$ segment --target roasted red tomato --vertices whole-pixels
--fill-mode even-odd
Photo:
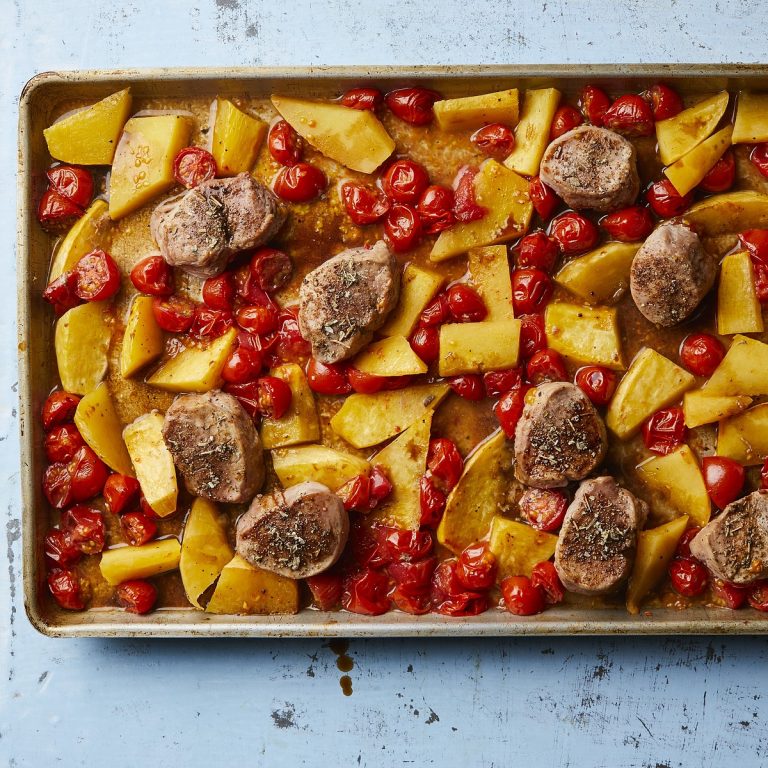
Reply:
[[[76,505],[63,512],[61,518],[61,527],[70,534],[73,545],[78,547],[83,554],[94,554],[102,551],[104,547],[106,531],[102,513],[98,510],[82,505]]]
[[[343,95],[340,100],[343,105],[354,109],[374,111],[382,105],[384,101],[384,96],[378,89],[370,87],[361,87],[348,90]]]
[[[478,168],[470,166],[463,166],[458,172],[453,184],[454,192],[454,200],[453,215],[457,221],[465,223],[481,219],[487,214],[487,209],[477,203],[474,184],[474,180],[478,172]]]
[[[86,208],[92,200],[94,186],[92,174],[85,168],[67,165],[58,165],[48,170],[46,174],[51,188],[57,193],[81,208]]]
[[[166,298],[154,298],[152,305],[153,316],[160,328],[170,333],[184,333],[191,327],[195,313],[195,304],[182,296],[171,296]]]
[[[523,520],[538,530],[548,532],[556,531],[561,527],[568,505],[568,499],[564,492],[559,490],[528,488],[521,497],[519,503],[520,514]]]
[[[702,472],[707,491],[714,504],[721,510],[740,496],[744,484],[745,474],[743,466],[732,459],[718,456],[710,456],[702,458]]]
[[[559,603],[564,599],[565,591],[554,564],[550,561],[543,561],[534,566],[530,577],[532,586],[540,588],[544,594],[546,603],[551,605]]]
[[[128,544],[132,546],[140,546],[147,543],[153,539],[157,532],[157,525],[154,519],[139,511],[133,511],[125,514],[121,517],[120,522],[124,537]]]
[[[550,130],[550,141],[553,141],[569,131],[577,127],[583,123],[583,118],[581,113],[574,107],[567,105],[563,105],[557,109],[553,118]]]
[[[485,395],[482,377],[478,374],[465,374],[458,376],[452,377],[448,382],[452,390],[458,395],[464,399],[472,401],[480,401]]]
[[[433,106],[436,101],[441,99],[441,95],[435,91],[423,88],[413,87],[398,89],[388,92],[384,98],[386,105],[394,115],[400,119],[413,125],[421,126],[431,123],[434,117]]]
[[[552,222],[550,234],[559,247],[562,253],[566,255],[576,255],[593,248],[599,240],[599,231],[592,221],[575,212],[567,212],[559,216]]]
[[[49,531],[44,540],[44,553],[47,564],[49,568],[68,568],[78,562],[81,558],[83,553],[79,547],[73,542],[71,532],[55,528]]]
[[[520,385],[521,381],[521,372],[519,368],[515,368],[504,371],[491,371],[483,374],[483,379],[486,395],[490,397],[503,394]]]
[[[87,444],[78,450],[69,464],[69,470],[71,477],[72,496],[74,501],[83,502],[101,494],[109,474],[107,466]]]
[[[632,242],[643,240],[650,234],[654,227],[654,219],[649,209],[643,206],[635,205],[604,216],[600,221],[600,225],[613,239],[625,242]]]
[[[395,252],[400,253],[408,251],[417,246],[421,238],[421,224],[419,216],[414,208],[405,204],[395,204],[391,208],[386,217],[384,225],[384,231],[385,239]]]
[[[224,310],[231,311],[235,300],[236,293],[236,289],[232,272],[225,272],[218,276],[206,279],[203,285],[202,294],[202,298],[205,305],[212,309]]]
[[[701,531],[700,527],[695,526],[686,529],[678,541],[675,551],[675,557],[682,558],[689,558],[692,556],[690,550],[690,543],[696,536]]]
[[[389,579],[384,573],[366,568],[359,572],[344,579],[341,601],[344,608],[350,612],[367,615],[380,615],[387,612],[392,605],[388,595],[389,589]]]
[[[425,168],[416,162],[406,159],[395,160],[388,168],[381,179],[382,189],[389,199],[397,203],[416,204],[429,185],[429,176]]]
[[[118,586],[116,590],[119,601],[127,612],[141,615],[147,613],[152,610],[157,600],[157,590],[149,581],[143,580],[133,580],[122,583]]]
[[[433,573],[431,587],[431,598],[435,611],[441,614],[455,617],[476,615],[488,609],[488,597],[485,591],[468,590],[458,578],[458,562],[455,558],[440,562]]]
[[[319,394],[328,395],[340,395],[347,394],[352,391],[352,387],[348,380],[344,364],[326,364],[311,358],[307,367],[307,377],[310,388]]]
[[[520,356],[524,361],[530,358],[537,352],[545,348],[547,344],[546,333],[543,315],[539,314],[526,314],[519,317],[521,322],[520,335]]]
[[[341,185],[341,196],[348,214],[354,223],[361,226],[375,223],[384,217],[390,209],[390,201],[382,190],[354,182],[346,182]]]
[[[706,567],[697,560],[690,558],[676,558],[669,564],[668,571],[673,589],[679,594],[688,597],[694,597],[701,594],[707,586],[708,574]]]
[[[427,530],[407,530],[389,526],[377,526],[376,534],[389,550],[389,563],[404,561],[418,561],[428,556],[432,552],[434,545],[432,533]]]
[[[198,305],[194,311],[192,322],[189,328],[190,335],[198,339],[211,339],[221,337],[234,323],[234,319],[231,312],[227,310],[218,310],[212,309],[203,305]],[[238,318],[242,311],[238,310]],[[261,306],[257,309],[262,310]]]
[[[710,377],[722,360],[725,354],[725,350],[721,342],[714,336],[704,333],[695,333],[687,336],[683,341],[680,348],[680,355],[681,361],[685,368],[695,375]]]
[[[752,585],[748,594],[748,601],[751,608],[764,612],[768,611],[768,582],[763,581]]]
[[[556,242],[542,231],[538,230],[522,238],[516,250],[516,261],[518,268],[536,268],[547,272],[551,271],[555,264],[559,255],[559,250]]]
[[[303,140],[293,128],[285,120],[279,119],[270,128],[267,141],[270,154],[276,162],[284,166],[291,166],[297,164],[301,159],[303,151]]]
[[[56,463],[48,466],[44,472],[42,484],[44,493],[51,506],[57,509],[62,509],[71,504],[73,499],[72,488],[72,480],[68,463]]]
[[[135,288],[142,293],[154,296],[170,296],[174,291],[174,276],[172,267],[159,255],[145,257],[135,264],[130,273],[130,278]]]
[[[240,307],[235,314],[235,319],[239,327],[252,334],[263,335],[269,334],[277,330],[279,323],[279,310],[270,300],[262,304],[258,304]],[[229,312],[227,316],[231,316]],[[225,327],[222,332],[227,329]]]
[[[430,439],[427,458],[427,468],[434,482],[441,491],[446,494],[450,492],[458,482],[463,470],[463,459],[454,442],[446,438]]]
[[[69,227],[73,221],[83,215],[83,210],[68,198],[49,188],[44,193],[37,208],[37,219],[46,230],[58,231]]]
[[[437,360],[439,356],[439,329],[436,327],[419,327],[410,338],[410,345],[413,350],[425,363],[429,364]]]
[[[318,610],[327,611],[332,610],[340,604],[342,592],[342,578],[340,575],[331,573],[323,573],[310,577],[306,580],[312,594],[313,600],[313,604]]]
[[[50,592],[60,607],[70,610],[82,610],[86,607],[79,578],[75,572],[71,570],[63,568],[55,568],[48,573],[47,581]]]
[[[693,201],[693,192],[681,196],[668,179],[663,179],[652,184],[645,193],[646,199],[656,215],[664,219],[682,215],[690,206]]]
[[[290,407],[292,399],[292,392],[290,386],[282,379],[268,375],[258,380],[258,401],[259,411],[263,416],[275,419],[282,418]]]
[[[515,139],[513,130],[506,125],[499,123],[493,123],[484,126],[473,133],[470,140],[479,149],[485,154],[498,160],[503,160],[511,153],[515,145]]]
[[[73,270],[76,276],[75,294],[84,301],[101,301],[109,299],[116,294],[120,287],[120,273],[116,264],[109,254],[101,250],[96,250],[84,256],[78,261]]]
[[[424,474],[420,480],[420,508],[421,514],[420,525],[430,528],[436,528],[440,521],[445,507],[446,497],[436,486],[432,478]]]
[[[293,265],[289,256],[282,251],[268,247],[262,247],[257,249],[251,258],[249,265],[250,274],[260,288],[269,293],[277,291],[286,286],[290,281],[293,271]]]
[[[552,282],[546,272],[533,268],[516,269],[512,274],[512,287],[513,303],[515,316],[533,314],[542,311],[551,298],[553,290]]]
[[[447,187],[436,185],[432,185],[425,189],[418,203],[417,210],[421,221],[422,231],[426,234],[436,234],[451,227],[455,222],[453,211],[455,203],[453,190]]]
[[[525,403],[525,395],[527,388],[522,386],[511,390],[503,395],[494,407],[494,413],[507,438],[514,439],[516,427],[522,414]]]
[[[747,601],[748,596],[750,589],[747,587],[730,584],[719,579],[712,579],[711,586],[713,593],[730,609],[735,610],[741,608]]]
[[[450,315],[450,310],[448,305],[446,293],[439,293],[427,306],[422,312],[419,319],[419,325],[427,327],[435,327],[440,325],[447,321]]]
[[[71,460],[78,449],[84,445],[85,443],[77,427],[74,424],[68,423],[53,428],[45,435],[44,446],[47,460],[51,463],[60,462],[67,462]]]
[[[534,586],[529,578],[525,576],[511,576],[504,579],[501,583],[501,588],[505,606],[508,611],[516,615],[525,616],[541,613],[544,609],[546,603],[544,590],[538,586]]]
[[[733,186],[736,176],[736,169],[735,156],[731,150],[727,150],[713,167],[709,170],[699,185],[700,190],[710,193],[722,193],[728,191]]]
[[[57,315],[61,315],[68,310],[82,303],[81,299],[77,296],[76,291],[78,279],[77,273],[70,271],[62,274],[56,279],[47,285],[43,292],[42,297],[45,301],[51,304]]]
[[[261,353],[257,350],[244,346],[239,346],[229,356],[221,372],[221,377],[225,382],[233,384],[240,384],[256,380],[260,375],[263,369],[263,361]]]
[[[763,176],[768,177],[768,143],[763,143],[756,145],[750,154],[750,159],[753,164]],[[40,219],[40,215],[38,212],[38,216]]]
[[[477,322],[483,320],[487,314],[487,309],[482,299],[475,289],[463,283],[458,283],[451,286],[447,292],[447,301],[450,312],[453,318],[458,322]]]
[[[559,197],[536,176],[531,179],[529,183],[529,195],[537,214],[545,221],[549,220],[555,211],[561,204]]]
[[[359,370],[353,367],[349,367],[346,372],[347,379],[353,391],[362,394],[372,394],[381,390],[388,384],[387,378],[367,373]]]
[[[387,565],[387,573],[397,584],[404,594],[418,595],[429,592],[431,578],[437,563],[436,557],[430,557],[417,561],[398,561]]]
[[[326,189],[327,181],[325,175],[320,169],[305,162],[300,162],[288,167],[285,167],[278,172],[273,185],[275,193],[284,200],[295,203],[308,202],[315,199]]]
[[[496,582],[497,564],[495,556],[489,549],[486,542],[481,542],[469,546],[462,551],[458,558],[456,570],[456,578],[466,589],[474,591],[482,591],[490,589]]]
[[[176,155],[173,165],[173,172],[175,180],[181,185],[189,189],[196,187],[202,183],[214,178],[217,174],[216,161],[211,153],[200,147],[188,147],[183,149]]]
[[[526,363],[526,376],[528,381],[535,386],[545,382],[560,381],[567,381],[569,377],[562,356],[554,350],[550,349],[544,349],[535,353]]]
[[[579,105],[586,120],[593,125],[602,127],[605,114],[611,106],[611,101],[609,96],[600,88],[592,85],[587,85],[582,89],[579,101]]]
[[[615,100],[603,117],[603,125],[607,128],[628,137],[636,137],[651,136],[654,131],[654,117],[650,105],[640,96],[631,94],[622,96]]]
[[[103,495],[109,510],[114,514],[119,515],[138,502],[140,491],[140,486],[138,482],[135,478],[117,473],[112,473],[106,480],[103,490]]]
[[[46,431],[51,429],[56,426],[73,421],[75,412],[80,401],[80,397],[60,390],[56,390],[47,397],[42,409],[41,418],[43,426]]]
[[[617,377],[615,372],[602,366],[586,366],[579,369],[576,373],[574,382],[589,398],[595,405],[600,406],[608,405],[615,391],[617,383]]]
[[[659,410],[646,420],[642,429],[643,440],[647,449],[652,452],[661,455],[667,455],[684,443],[687,436],[687,430],[682,409],[678,407],[672,407]]]
[[[643,98],[648,102],[651,108],[654,120],[659,121],[671,118],[679,113],[683,108],[683,103],[681,98],[677,92],[669,86],[662,84],[656,84],[642,94]]]

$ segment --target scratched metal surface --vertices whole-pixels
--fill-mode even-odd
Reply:
[[[322,764],[397,765],[676,766],[765,765],[768,742],[768,645],[764,639],[732,638],[356,641],[347,649],[321,641],[143,641],[50,640],[36,634],[26,620],[21,601],[15,369],[15,279],[0,280],[0,500],[5,531],[0,586],[0,762],[15,768],[53,764],[133,766],[138,756],[147,765],[219,765],[226,761],[269,766]],[[391,63],[764,62],[767,9],[763,0],[702,0],[690,4],[672,0],[548,0],[540,2],[375,0],[294,0],[287,5],[241,0],[142,1],[0,0],[0,169],[14,169],[17,96],[25,80],[40,70],[132,66],[344,64]],[[13,264],[15,224],[8,181],[0,211],[0,250],[7,266]]]

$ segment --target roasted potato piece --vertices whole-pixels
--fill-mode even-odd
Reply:
[[[211,150],[217,164],[218,176],[234,176],[242,172],[249,172],[253,167],[267,132],[268,127],[265,122],[242,111],[229,100],[218,97],[216,101],[216,114],[211,142]]]
[[[274,471],[281,483],[285,488],[305,482],[312,481],[320,483],[335,491],[355,476],[362,474],[368,474],[371,468],[369,462],[356,456],[338,451],[320,444],[308,445],[273,450],[271,454]]]
[[[136,296],[131,305],[122,344],[120,362],[120,370],[122,378],[128,378],[162,355],[164,348],[164,335],[162,330],[156,322],[152,308],[153,298],[148,296]]]
[[[692,428],[705,424],[717,422],[727,417],[735,415],[746,409],[752,403],[752,398],[745,396],[729,396],[709,395],[705,390],[695,390],[690,392],[686,392],[683,399],[683,410],[687,427]]]
[[[768,227],[768,195],[750,190],[744,190],[712,196],[695,204],[685,213],[684,218],[703,237],[712,237],[724,234],[737,233],[748,229]]]
[[[468,265],[472,283],[482,298],[488,311],[484,321],[497,321],[510,320],[514,318],[510,267],[507,255],[507,247],[502,245],[472,249],[468,253]]]
[[[517,364],[519,353],[520,320],[486,321],[472,323],[451,323],[440,326],[439,376],[450,376],[468,373],[478,373],[508,369],[513,367]]]
[[[545,314],[545,327],[548,346],[574,362],[599,365],[618,370],[624,370],[616,308],[589,307],[561,302],[548,304]]]
[[[538,90],[527,90],[524,96],[521,116],[515,132],[515,148],[505,161],[507,167],[525,176],[534,176],[538,174],[541,160],[550,139],[551,124],[562,94],[552,87]]]
[[[415,353],[404,336],[391,336],[373,342],[354,358],[352,365],[362,372],[379,376],[396,376],[419,375],[427,372],[428,367]]]
[[[664,170],[665,174],[680,195],[685,195],[698,185],[731,145],[733,127],[729,125],[702,142]]]
[[[456,224],[449,229],[441,232],[430,253],[430,261],[439,262],[464,253],[473,248],[505,242],[518,238],[527,232],[533,211],[528,191],[528,182],[514,172],[493,160],[486,160],[474,180],[475,197],[477,204],[489,210],[483,218],[472,222]]]
[[[126,88],[105,98],[89,107],[65,117],[43,131],[50,155],[59,161],[80,165],[110,165],[113,161],[119,137],[131,109],[132,100],[130,89]]]
[[[710,378],[701,388],[707,395],[719,395],[754,396],[768,394],[768,344],[738,334],[722,361]]]
[[[177,568],[180,560],[181,548],[179,542],[176,538],[159,539],[140,546],[121,546],[105,550],[102,554],[100,564],[100,570],[103,577],[109,584],[114,586],[128,580],[148,578]]]
[[[108,205],[104,200],[94,200],[82,217],[75,222],[57,248],[52,263],[49,276],[49,282],[53,281],[66,271],[71,271],[80,259],[92,251],[98,249],[109,251],[112,237],[112,222],[108,214]]]
[[[509,576],[523,575],[530,577],[533,567],[540,562],[547,561],[553,556],[557,540],[557,536],[537,530],[526,524],[495,515],[492,520],[490,530],[489,549],[495,556],[498,567],[497,582]]]
[[[744,251],[727,255],[722,261],[719,279],[717,299],[717,324],[718,334],[723,335],[760,332],[764,329],[761,306],[756,294],[754,272],[749,252]]]
[[[265,448],[270,449],[317,441],[320,439],[320,427],[314,395],[309,387],[305,374],[299,365],[291,363],[279,366],[271,370],[269,374],[285,381],[290,387],[292,394],[291,404],[288,410],[280,419],[263,418],[261,428],[261,438]]]
[[[74,394],[85,395],[96,387],[103,379],[107,371],[109,346],[111,337],[111,319],[108,315],[108,302],[89,302],[68,310],[56,323],[54,341],[59,377],[64,390]]]
[[[517,89],[508,90],[485,94],[437,101],[434,105],[434,114],[439,127],[444,130],[451,131],[479,128],[490,123],[501,123],[513,127],[517,124],[519,109],[519,93]]]
[[[103,382],[83,397],[79,403],[74,417],[74,421],[84,440],[99,457],[103,461],[113,470],[122,474],[134,476],[131,460],[122,437],[122,425],[115,411],[107,383]]]
[[[216,581],[225,565],[230,562],[234,554],[227,537],[227,516],[221,513],[215,504],[205,499],[196,498],[185,522],[182,540],[179,567],[182,582],[187,598],[194,607],[202,609],[199,600],[205,591]]]
[[[629,286],[629,278],[632,261],[640,246],[639,243],[610,242],[582,256],[573,259],[563,266],[554,278],[557,283],[590,304],[613,304],[619,300]]]
[[[620,382],[609,406],[606,418],[606,426],[621,439],[626,439],[637,432],[645,419],[658,410],[678,400],[684,392],[694,386],[695,380],[692,375],[651,348],[643,348],[632,361],[628,370]]]
[[[409,337],[415,328],[422,311],[437,293],[444,280],[442,276],[411,263],[406,266],[402,276],[399,303],[379,332],[383,336],[402,336]]]
[[[744,91],[740,91],[738,95],[732,139],[734,144],[745,143],[749,144],[760,143],[768,141],[768,94],[757,94]]]
[[[335,103],[300,99],[273,94],[272,103],[281,116],[304,138],[321,153],[350,169],[364,173],[373,173],[394,151],[395,143],[372,111],[354,109]]]
[[[719,425],[718,431],[717,454],[735,460],[746,466],[761,464],[768,454],[768,404],[760,404],[738,415],[723,420]]]

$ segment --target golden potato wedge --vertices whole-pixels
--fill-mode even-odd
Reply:
[[[704,178],[731,145],[731,140],[733,128],[729,125],[706,139],[665,169],[664,173],[680,195],[685,195],[696,187]]]
[[[518,89],[509,89],[503,91],[473,96],[441,100],[434,103],[433,109],[438,126],[443,130],[454,131],[479,128],[490,123],[501,123],[513,128],[518,123],[519,103],[519,94]]]
[[[508,369],[517,365],[519,354],[519,341],[521,321],[516,319],[500,321],[484,321],[472,323],[453,323],[445,324],[440,327],[439,371],[440,376],[452,376],[467,373],[478,373]]]
[[[748,229],[768,227],[768,195],[750,190],[744,190],[712,196],[695,204],[685,213],[684,218],[702,237],[712,237],[724,234],[738,233]]]
[[[126,88],[111,95],[89,107],[71,114],[44,130],[44,134],[50,155],[59,161],[80,165],[110,165],[113,161],[119,137],[131,109],[132,100],[130,89]]]
[[[745,91],[739,91],[735,115],[732,140],[734,144],[747,143],[747,144],[760,143],[768,141],[768,94],[758,94]]]
[[[756,293],[753,265],[749,253],[744,251],[727,255],[722,261],[718,285],[717,302],[717,332],[721,335],[762,332],[764,328],[761,306]]]
[[[501,581],[509,576],[521,575],[530,577],[533,567],[540,562],[549,560],[554,554],[557,536],[537,530],[526,524],[495,515],[492,520],[490,530],[489,549],[495,556],[498,568],[497,581]]]
[[[510,320],[514,318],[512,299],[511,274],[506,245],[497,245],[471,249],[468,254],[468,265],[472,284],[483,299],[487,310],[486,321],[499,321]]]
[[[94,201],[85,212],[82,217],[75,222],[61,242],[56,247],[48,279],[50,283],[55,280],[65,272],[72,270],[80,259],[92,251],[98,249],[109,251],[112,238],[112,222],[108,214],[108,204],[103,200],[99,199]]]
[[[178,568],[181,552],[179,541],[175,538],[167,538],[150,542],[140,546],[119,546],[104,551],[101,556],[100,567],[101,574],[107,583],[114,586],[128,580],[137,579],[144,579]]]
[[[554,87],[536,90],[527,90],[524,96],[521,116],[515,131],[515,147],[505,161],[507,167],[525,176],[534,176],[538,174],[541,160],[550,139],[550,130],[552,121],[560,101],[561,95]]]
[[[694,428],[704,424],[713,423],[742,412],[751,404],[752,398],[745,396],[730,396],[710,395],[703,389],[686,392],[683,398],[683,409],[686,427]]]
[[[710,395],[727,395],[754,396],[768,394],[768,344],[740,335],[736,335],[731,346],[720,364],[707,382],[703,385],[702,390]]]
[[[284,380],[290,387],[292,394],[291,404],[287,411],[280,419],[263,418],[261,428],[261,437],[264,447],[268,449],[284,447],[298,444],[318,441],[320,437],[320,425],[314,395],[308,384],[304,371],[298,364],[285,364],[271,370],[270,375]]]
[[[422,311],[437,293],[444,280],[442,276],[430,271],[421,268],[410,262],[406,267],[402,275],[399,301],[397,306],[379,332],[383,336],[402,336],[409,337],[415,328]]]
[[[768,454],[768,404],[762,404],[753,407],[738,415],[725,419],[720,422],[718,430],[717,454],[734,460],[746,466],[761,464]]]
[[[217,96],[216,103],[216,112],[211,143],[211,151],[215,159],[219,176],[234,176],[243,172],[249,172],[253,167],[269,126],[262,120],[244,112],[229,100]]]
[[[134,475],[130,457],[122,437],[122,425],[115,411],[107,383],[103,382],[80,400],[75,413],[74,422],[85,441],[103,462],[113,470],[124,475]]]
[[[567,358],[577,363],[600,365],[617,370],[624,370],[624,364],[616,309],[605,307],[589,307],[562,302],[556,302],[548,305],[545,312],[545,327],[548,346]]]
[[[308,481],[318,482],[335,491],[355,476],[369,473],[371,468],[369,462],[354,455],[341,452],[323,445],[313,444],[272,450],[271,454],[274,471],[284,488]]]
[[[120,362],[120,373],[123,378],[129,378],[147,365],[161,356],[164,350],[164,333],[157,323],[152,308],[153,298],[149,296],[137,296],[133,299],[130,309],[122,344]]]
[[[563,266],[554,278],[557,283],[590,304],[612,304],[617,302],[628,289],[631,264],[641,244],[637,243],[610,242],[582,256],[573,259]]]
[[[390,336],[371,343],[352,360],[352,365],[362,372],[378,376],[392,376],[392,377],[423,374],[427,372],[428,367],[412,349],[407,339],[403,336]]]

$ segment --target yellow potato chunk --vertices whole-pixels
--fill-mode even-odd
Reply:
[[[115,586],[129,580],[147,578],[176,569],[179,565],[181,550],[179,542],[176,538],[159,539],[140,546],[122,546],[109,549],[104,551],[101,556],[100,567],[101,574],[108,584]]]
[[[549,142],[551,125],[561,97],[560,92],[552,87],[538,90],[526,90],[524,97],[521,116],[515,132],[515,148],[505,161],[507,167],[525,176],[534,176],[538,174],[541,160]]]
[[[148,296],[136,296],[131,305],[122,344],[120,363],[120,370],[122,378],[129,378],[151,362],[161,356],[164,350],[164,337],[163,332],[156,322],[152,308],[153,298]]]
[[[706,139],[665,169],[664,173],[680,195],[685,195],[696,187],[704,178],[731,145],[732,127],[729,125]]]
[[[444,513],[437,530],[438,541],[452,551],[458,554],[466,547],[482,539],[488,534],[493,518],[505,504],[510,484],[515,482],[511,474],[514,461],[513,446],[501,430],[497,430],[477,447],[467,459],[462,476],[448,497]]]
[[[271,454],[274,471],[284,488],[308,481],[318,482],[335,491],[355,476],[369,473],[371,468],[369,462],[354,455],[341,452],[323,445],[313,444],[273,450]]]
[[[215,159],[219,176],[234,176],[242,172],[249,172],[253,167],[267,132],[268,126],[264,121],[242,111],[230,101],[219,97],[216,101],[216,113],[211,144],[211,150]]]
[[[475,248],[510,241],[527,233],[533,211],[528,190],[528,182],[516,173],[493,160],[486,160],[474,180],[475,199],[478,205],[487,209],[485,216],[477,221],[458,223],[449,229],[441,232],[430,253],[430,261],[437,262],[447,260]]]
[[[547,561],[553,556],[557,540],[557,536],[537,530],[526,524],[495,515],[492,520],[490,530],[489,549],[495,556],[498,567],[497,582],[509,577],[521,575],[530,577],[533,567],[540,562]]]
[[[281,116],[310,144],[327,157],[353,170],[365,173],[373,173],[394,151],[395,143],[372,111],[352,109],[337,103],[301,99],[277,95],[272,95],[272,103]]]
[[[747,410],[743,413],[724,420],[720,423],[718,431],[717,454],[735,460],[746,466],[761,464],[768,454],[768,404],[761,404]]]
[[[153,198],[171,188],[175,183],[173,172],[173,163],[178,152],[189,144],[192,127],[192,119],[182,115],[158,115],[132,118],[126,124],[115,154],[110,180],[109,215],[114,220],[120,219],[145,205]]]
[[[692,428],[719,421],[730,416],[738,414],[747,408],[752,403],[752,398],[745,396],[729,396],[709,395],[705,390],[695,390],[690,392],[686,392],[683,399],[683,409],[686,427]]]
[[[379,376],[394,376],[419,375],[427,372],[428,367],[412,349],[407,339],[403,336],[389,336],[370,344],[353,360],[352,365],[362,372]]]
[[[486,321],[497,321],[510,320],[514,318],[510,267],[505,244],[473,249],[468,252],[468,265],[472,283],[482,298],[487,309]]]
[[[754,396],[768,394],[768,344],[740,335],[736,335],[731,346],[723,359],[708,381],[703,385],[702,390],[711,395],[742,395]]]
[[[356,448],[364,448],[376,445],[403,431],[426,413],[435,409],[450,391],[449,385],[443,383],[412,386],[399,390],[378,392],[373,394],[354,394],[347,397],[341,408],[331,419],[330,424],[334,432]]]
[[[184,525],[179,566],[182,582],[187,598],[194,607],[202,609],[199,599],[211,585],[216,581],[225,565],[230,562],[234,554],[227,536],[228,518],[210,501],[196,497]]]
[[[74,421],[84,440],[104,463],[119,474],[134,476],[131,460],[122,437],[122,424],[117,416],[107,384],[103,382],[83,397],[79,403],[74,417]]]
[[[732,139],[734,144],[745,143],[749,144],[760,143],[768,141],[768,94],[757,94],[741,90],[738,95]]]
[[[768,227],[768,195],[750,190],[744,190],[712,196],[695,204],[685,213],[684,218],[702,237],[712,237],[724,234],[738,233],[748,229]]]
[[[56,248],[49,275],[49,282],[53,281],[66,271],[71,271],[80,259],[92,251],[98,249],[109,251],[112,238],[112,222],[108,215],[108,204],[103,200],[95,200],[85,212],[81,218],[76,221]]]
[[[71,114],[43,131],[51,156],[63,162],[81,165],[108,165],[112,163],[119,137],[130,111],[132,102],[130,89],[126,88],[83,110]]]
[[[660,121],[655,124],[659,155],[664,165],[670,165],[685,155],[712,134],[728,106],[729,96],[728,91],[723,91],[713,96],[701,101],[671,118]]]
[[[123,429],[123,438],[135,470],[136,475],[146,500],[157,515],[163,517],[170,515],[176,510],[178,493],[177,479],[173,459],[163,439],[162,432],[164,417],[156,410],[139,417]]]
[[[107,302],[89,302],[68,310],[56,323],[54,341],[59,377],[64,390],[74,394],[85,395],[96,387],[102,380],[106,374],[108,362],[107,358],[111,335],[111,326]]]
[[[409,337],[415,328],[422,311],[437,293],[444,280],[442,276],[430,271],[421,268],[410,262],[406,267],[402,276],[399,303],[379,332],[383,336],[402,336]]]
[[[660,526],[639,532],[635,560],[626,595],[626,604],[628,612],[634,615],[638,614],[643,601],[647,596],[659,583],[667,572],[667,568],[673,557],[678,543],[687,526],[689,518],[686,514]]]
[[[237,331],[232,328],[211,342],[206,347],[191,346],[183,350],[162,365],[146,382],[152,386],[172,392],[206,392],[221,385],[221,372],[236,343]]]
[[[663,456],[655,456],[639,465],[637,471],[641,479],[652,491],[651,506],[654,507],[654,501],[667,503],[681,514],[688,515],[695,525],[703,527],[709,521],[711,509],[710,501],[699,465],[695,456],[688,445],[684,445],[671,453]]]
[[[442,325],[440,329],[439,370],[440,376],[452,376],[467,373],[481,373],[512,368],[517,364],[519,353],[520,320],[513,319],[502,321],[484,321],[473,323],[453,323]]]
[[[443,130],[454,131],[479,128],[490,123],[500,123],[513,127],[517,124],[519,109],[519,94],[518,89],[510,89],[502,91],[486,94],[442,100],[435,102],[433,109],[438,126]]]
[[[619,439],[626,439],[634,435],[645,420],[656,411],[675,402],[681,398],[683,393],[694,386],[695,380],[692,375],[651,348],[643,348],[634,359],[618,386],[607,412],[606,425]]]
[[[722,261],[717,294],[717,330],[719,335],[760,332],[764,329],[761,306],[756,294],[753,265],[749,253],[744,251],[727,255]]]
[[[264,447],[268,449],[277,448],[310,442],[317,442],[320,438],[320,425],[314,395],[308,384],[304,371],[298,364],[285,364],[271,370],[270,375],[281,379],[289,385],[292,393],[291,405],[281,419],[263,418],[261,428],[261,437]]]
[[[610,242],[582,256],[573,259],[563,266],[554,278],[557,283],[590,304],[614,304],[621,298],[629,287],[631,265],[635,255],[639,249],[641,243]]]
[[[209,613],[220,614],[265,615],[297,613],[299,609],[299,590],[297,581],[254,567],[237,554],[233,559],[224,566],[213,594],[205,610]]]
[[[545,314],[545,327],[548,346],[570,360],[578,363],[599,365],[618,370],[624,370],[616,308],[589,307],[561,302],[548,304]]]

